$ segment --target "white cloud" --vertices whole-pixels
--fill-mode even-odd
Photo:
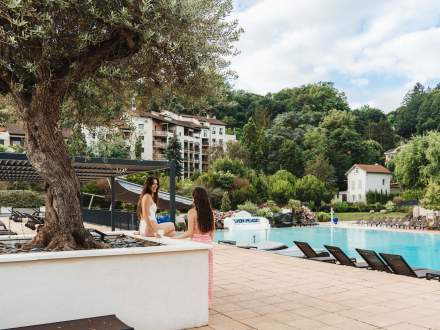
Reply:
[[[259,93],[275,92],[282,88],[295,86],[316,81],[345,79],[345,83],[354,86],[346,92],[351,103],[371,102],[385,110],[391,110],[400,104],[406,87],[418,81],[423,83],[440,78],[440,65],[437,58],[440,53],[440,27],[436,27],[440,22],[440,2],[429,0],[354,1],[348,0],[262,0],[235,14],[245,31],[238,45],[241,54],[232,60],[232,68],[236,70],[240,78],[235,82],[236,87]],[[369,79],[369,75],[396,77],[394,84],[384,86],[382,90],[377,91],[377,86]]]

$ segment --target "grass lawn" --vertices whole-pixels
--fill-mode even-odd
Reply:
[[[373,213],[365,212],[350,212],[344,213],[338,212],[340,213],[336,213],[336,217],[341,221],[347,221],[364,220],[372,218],[379,219],[386,217],[401,218],[408,214],[405,212],[399,212],[381,213],[377,212]]]

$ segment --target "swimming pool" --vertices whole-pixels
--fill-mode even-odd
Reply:
[[[274,228],[267,231],[267,240],[281,242],[291,247],[294,240],[303,241],[307,242],[313,247],[317,249],[323,249],[323,244],[338,246],[350,256],[360,258],[354,248],[370,249],[379,252],[398,254],[402,255],[408,262],[411,266],[438,269],[440,269],[440,234],[405,232],[398,232],[369,229],[353,228],[319,227],[310,227]],[[259,242],[266,239],[266,232],[253,230],[238,230],[234,231],[217,231],[215,235],[216,241],[221,239],[234,240],[241,243],[252,243],[255,235],[255,241]]]

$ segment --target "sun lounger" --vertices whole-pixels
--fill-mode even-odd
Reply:
[[[326,252],[321,253],[317,253],[307,242],[304,242],[294,241],[294,243],[301,251],[307,259],[318,261],[335,263],[336,261],[334,258],[330,257],[328,253]]]
[[[236,245],[236,241],[230,240],[220,240],[219,239],[218,244],[234,245],[234,246]]]
[[[324,246],[336,259],[341,265],[349,266],[359,268],[367,268],[368,264],[361,262],[357,262],[355,258],[351,258],[346,255],[339,247],[324,245]]]
[[[273,251],[273,253],[286,256],[295,257],[304,258],[304,254],[295,246],[296,247],[290,247],[285,249]]]
[[[113,330],[133,330],[134,328],[129,326],[123,322],[114,315],[107,315],[105,316],[101,316],[74,320],[61,322],[51,323],[29,326],[14,328],[12,329],[19,330],[44,330],[69,329],[73,330],[78,329]]]
[[[409,265],[403,257],[399,255],[391,254],[380,253],[380,255],[388,265],[395,274],[420,278],[426,278],[428,274],[440,275],[440,271],[422,268],[413,268],[409,266]]]
[[[241,248],[248,249],[254,249],[266,251],[271,251],[282,250],[287,248],[287,245],[286,245],[282,243],[270,241],[265,241],[255,244],[237,244],[236,246]]]
[[[368,265],[370,269],[391,273],[392,271],[384,262],[375,251],[372,250],[356,249],[360,256],[365,260]]]

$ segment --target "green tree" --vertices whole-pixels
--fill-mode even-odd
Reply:
[[[95,240],[84,228],[81,217],[79,182],[72,167],[60,128],[67,109],[75,109],[93,119],[96,110],[105,107],[105,90],[113,90],[115,95],[124,95],[115,91],[135,91],[151,94],[163,85],[195,96],[203,95],[216,79],[227,74],[227,58],[235,52],[232,44],[240,34],[237,23],[229,18],[233,2],[229,0],[212,1],[208,0],[159,1],[151,2],[122,0],[105,2],[84,1],[42,0],[38,1],[10,1],[1,3],[0,56],[0,94],[8,94],[12,96],[18,112],[24,122],[28,157],[48,187],[45,224],[30,244],[57,249],[89,248],[96,246]],[[75,106],[85,99],[89,100],[85,109]]]
[[[102,134],[97,135],[96,141],[87,148],[87,154],[93,157],[114,158],[130,159],[130,149],[125,139],[122,134],[118,133],[112,134],[114,133]]]
[[[182,151],[182,147],[180,142],[178,141],[177,136],[174,136],[169,140],[167,148],[165,152],[166,157],[169,161],[173,161],[175,162],[176,170],[176,177],[180,178],[183,174],[183,166]]]
[[[293,193],[294,198],[304,202],[313,202],[317,206],[321,205],[321,201],[329,202],[332,196],[331,191],[328,190],[324,182],[312,175],[307,175],[297,180],[294,186]]]
[[[417,132],[418,114],[421,105],[424,100],[426,94],[425,89],[423,85],[417,82],[413,88],[413,89],[406,94],[402,106],[395,110],[394,114],[392,114],[393,124],[396,130],[399,135],[405,138],[409,138]]]
[[[278,203],[282,204],[286,204],[289,199],[293,197],[293,188],[295,184],[296,180],[294,175],[288,171],[284,170],[280,170],[270,177],[269,182],[269,197]]]
[[[356,129],[364,138],[369,140],[373,140],[377,142],[381,145],[383,150],[387,150],[395,147],[397,140],[395,133],[390,123],[387,119],[385,114],[381,110],[368,106],[364,106],[359,109],[353,111],[353,113],[356,117]]]
[[[251,118],[247,124],[243,126],[243,133],[242,137],[240,141],[244,149],[249,156],[249,162],[251,167],[255,169],[263,169],[264,167],[263,161],[264,151],[263,152],[265,138],[264,129],[258,127]]]
[[[414,189],[418,189],[426,187],[429,182],[440,183],[440,133],[432,131],[425,135],[413,137],[401,150],[393,160],[395,168],[395,175],[397,179],[405,188]]]
[[[78,125],[73,128],[72,133],[67,142],[67,146],[69,154],[73,156],[76,156],[87,155],[88,151],[86,142],[85,137],[81,130],[81,127]]]
[[[231,210],[231,201],[228,192],[224,192],[221,202],[221,210],[222,212],[226,212],[230,210]]]
[[[440,89],[435,89],[430,92],[425,94],[423,98],[423,101],[420,105],[416,120],[416,129],[418,134],[422,134],[427,132],[431,130],[440,130]]]
[[[335,183],[335,170],[331,164],[330,164],[329,160],[322,155],[318,155],[307,163],[305,169],[305,175],[312,175],[323,182],[332,185]]]
[[[142,158],[143,144],[143,138],[141,137],[137,137],[135,142],[135,146],[134,151],[135,157],[136,159],[140,159]]]
[[[422,200],[422,206],[425,208],[433,210],[440,210],[440,184],[432,182],[430,182],[427,187],[426,191]]]

